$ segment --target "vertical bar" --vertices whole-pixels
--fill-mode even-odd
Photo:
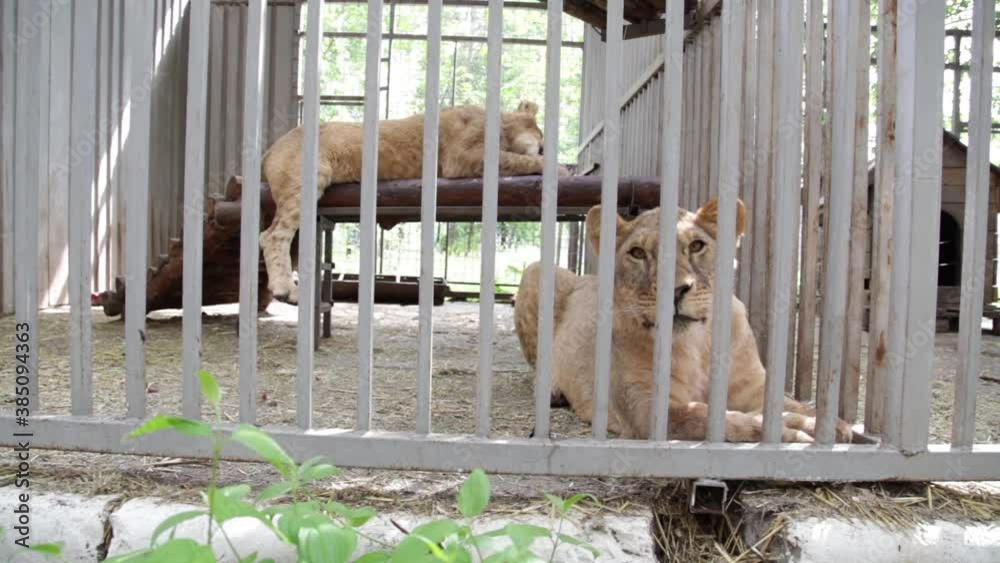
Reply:
[[[201,400],[196,372],[200,369],[201,351],[201,318],[202,296],[204,197],[206,136],[207,96],[211,3],[206,0],[192,0],[189,13],[188,82],[186,112],[184,191],[184,227],[185,241],[183,247],[183,357],[182,361],[183,413],[186,418],[200,418]]]
[[[889,318],[892,228],[896,149],[895,125],[896,119],[896,38],[897,20],[896,3],[892,0],[880,0],[878,31],[878,99],[875,182],[872,219],[872,235],[869,332],[869,349],[866,386],[865,427],[867,432],[882,433],[884,425],[884,407],[886,399],[886,341]]]
[[[491,414],[493,345],[495,328],[493,320],[498,187],[499,177],[499,160],[501,59],[503,26],[502,13],[502,0],[490,0],[488,8],[486,120],[485,137],[485,153],[483,175],[483,200],[481,242],[481,270],[478,383],[477,394],[477,434],[484,437],[489,435]]]
[[[668,412],[671,365],[676,249],[676,228],[678,212],[678,187],[680,183],[680,150],[678,142],[681,138],[681,125],[685,117],[682,99],[685,83],[683,71],[684,62],[683,43],[683,3],[672,2],[666,5],[663,45],[664,60],[663,89],[663,126],[660,144],[661,179],[660,203],[659,248],[657,255],[657,328],[654,355],[654,379],[653,408],[650,435],[653,440],[666,440],[668,435]]]
[[[693,74],[692,72],[694,94],[692,111],[693,115],[692,156],[689,190],[686,200],[686,207],[692,211],[698,208],[701,190],[701,186],[704,181],[702,177],[702,161],[704,154],[702,147],[702,140],[705,134],[703,125],[705,117],[704,104],[704,63],[703,59],[705,38],[704,31],[700,31],[695,37],[692,43],[693,54]]]
[[[239,369],[240,421],[246,423],[253,423],[256,419],[256,402],[257,340],[259,240],[260,230],[260,205],[261,101],[261,94],[263,86],[264,36],[266,17],[266,5],[264,0],[251,0],[246,25],[243,120],[243,136],[242,159],[243,183],[241,212],[240,279],[240,292]],[[300,275],[300,283],[310,276],[311,272]],[[300,256],[312,256],[303,253],[300,233]],[[315,225],[305,225],[304,231],[312,229]]]
[[[975,411],[979,372],[985,265],[990,179],[990,150],[993,23],[995,19],[995,2],[976,0],[973,10],[972,56],[970,66],[969,148],[966,173],[966,193],[964,226],[962,288],[960,306],[959,352],[956,376],[955,409],[952,432],[952,447],[968,448],[972,446],[975,435]]]
[[[743,81],[743,112],[741,124],[742,133],[741,148],[741,187],[743,191],[743,200],[752,206],[754,199],[754,185],[752,174],[755,164],[755,116],[757,87],[756,80],[756,8],[757,0],[750,0],[747,4],[745,23],[745,43]],[[740,246],[739,263],[739,283],[738,296],[745,306],[749,306],[750,300],[752,246],[753,212],[747,214],[746,231]]]
[[[425,104],[421,204],[421,257],[419,291],[420,323],[418,365],[418,407],[416,429],[417,433],[426,434],[431,432],[431,409],[433,353],[433,307],[436,203],[439,123],[440,110],[439,103],[442,22],[442,0],[428,0],[427,67],[425,79]]]
[[[302,267],[316,256],[317,197],[323,188],[318,183],[319,95],[319,53],[322,22],[322,0],[310,0],[308,5],[305,56],[304,64],[303,135],[299,242],[300,286],[298,307],[297,342],[298,366],[296,380],[296,420],[299,428],[309,429],[312,425],[312,381],[314,369],[314,354],[317,335],[312,316],[316,307],[316,288],[311,286],[317,282],[313,272],[322,273],[315,261],[310,269]]]
[[[754,191],[755,199],[750,205],[753,216],[751,283],[750,296],[750,323],[754,332],[759,337],[758,346],[762,354],[762,361],[767,361],[766,325],[768,306],[767,300],[769,236],[770,184],[771,162],[774,153],[771,122],[774,109],[773,86],[775,40],[774,35],[775,0],[758,0],[757,71],[757,113],[755,150]]]
[[[140,418],[145,417],[146,382],[145,373],[145,332],[147,248],[149,236],[148,213],[149,189],[151,94],[144,81],[153,76],[153,42],[150,34],[162,33],[154,24],[153,4],[144,2],[125,3],[125,37],[123,53],[123,91],[128,93],[128,110],[123,120],[125,155],[123,163],[126,206],[127,230],[125,243],[126,287],[125,321],[127,417]]]
[[[71,411],[73,415],[90,415],[92,411],[92,395],[90,299],[90,269],[91,199],[96,178],[96,159],[91,155],[81,155],[80,161],[70,169],[69,188],[69,296],[71,308],[70,325],[71,394]],[[82,8],[74,5],[72,9],[72,35],[60,40],[72,40],[72,89],[69,139],[73,148],[86,141],[85,136],[92,133],[96,125],[95,113],[97,93],[97,76],[93,62],[98,44],[98,10]]]
[[[613,62],[622,60],[623,26],[623,0],[612,0],[608,3],[607,26],[605,90],[603,169],[601,197],[599,253],[598,260],[598,307],[596,353],[596,370],[592,427],[594,439],[606,440],[608,416],[614,298],[614,273],[616,240],[618,180],[620,165],[620,144],[621,134],[618,101],[621,67]]]
[[[912,160],[907,163],[912,173],[911,255],[908,290],[908,306],[905,361],[902,402],[906,407],[901,414],[899,447],[906,452],[925,452],[929,430],[930,402],[930,383],[933,376],[934,338],[936,323],[937,283],[942,168],[942,119],[944,47],[944,3],[917,3],[911,36],[908,22],[901,22],[899,51],[901,62],[907,54],[915,57],[916,72],[912,75],[915,100],[912,122],[913,141]],[[907,185],[904,177],[902,187]]]
[[[795,267],[797,213],[800,206],[802,121],[802,47],[803,7],[801,2],[790,2],[777,15],[777,56],[776,89],[778,94],[777,105],[784,113],[779,119],[785,130],[778,136],[775,157],[775,173],[776,179],[774,224],[775,244],[771,270],[768,349],[762,441],[776,444],[782,440],[782,420],[789,339],[789,311],[795,306],[791,292]]]
[[[42,179],[40,172],[39,151],[41,144],[39,123],[41,111],[39,95],[43,73],[39,72],[41,57],[43,33],[21,36],[21,42],[17,44],[15,60],[17,81],[14,88],[13,135],[13,156],[14,180],[12,184],[14,204],[14,259],[18,267],[14,269],[14,301],[18,333],[27,333],[27,385],[31,412],[39,412],[41,405],[38,390],[38,271],[39,267],[38,246],[39,195]],[[16,6],[15,23],[17,30],[42,8],[40,0],[20,0]]]
[[[700,31],[702,40],[700,49],[701,55],[701,66],[702,94],[700,101],[702,108],[702,115],[699,125],[702,129],[700,140],[700,181],[696,192],[697,196],[691,208],[696,209],[708,201],[710,193],[712,189],[710,169],[712,165],[711,158],[711,121],[713,109],[712,98],[712,76],[715,71],[713,52],[713,29],[710,24]]]
[[[720,58],[721,54],[719,33],[721,33],[721,25],[715,20],[707,30],[710,43],[710,52],[709,65],[710,71],[709,94],[708,98],[710,103],[709,118],[707,122],[709,134],[709,144],[707,158],[708,181],[703,201],[707,201],[716,194],[719,178],[719,139],[722,129],[720,122],[721,106],[720,83],[721,77]]]
[[[817,403],[818,411],[816,435],[817,441],[823,444],[832,443],[835,437],[835,417],[839,397],[843,352],[847,291],[847,268],[851,202],[854,175],[853,162],[854,157],[856,89],[857,34],[853,33],[859,4],[834,2],[832,7],[835,15],[833,30],[834,67],[833,72],[836,77],[832,99],[832,170],[830,197],[826,209],[827,248],[824,263],[825,282],[822,306],[822,346],[825,352],[821,355],[817,385]]]
[[[540,300],[538,325],[537,374],[535,385],[535,438],[540,439],[549,439],[552,357],[554,321],[555,263],[557,259],[555,252],[556,211],[558,196],[558,145],[560,93],[560,61],[563,0],[548,0],[547,54],[546,73],[543,184],[541,207],[542,222]]]
[[[723,441],[725,437],[725,420],[729,378],[730,356],[730,335],[734,277],[738,188],[740,182],[739,167],[739,144],[740,132],[738,127],[741,101],[739,79],[742,63],[745,1],[731,1],[723,2],[721,21],[721,49],[728,56],[722,57],[720,113],[721,123],[731,124],[724,132],[719,142],[718,224],[711,326],[712,334],[711,377],[706,435],[708,441]]]
[[[960,136],[962,128],[961,125],[961,80],[962,76],[961,63],[961,48],[962,36],[957,34],[952,37],[954,45],[953,54],[953,61],[954,67],[953,71],[952,106],[952,115],[951,132],[956,136]],[[970,129],[972,117],[970,112]]]
[[[373,336],[376,198],[378,162],[378,135],[380,70],[383,0],[369,0],[368,7],[366,46],[366,68],[362,155],[361,225],[359,291],[358,302],[359,314],[358,353],[359,358],[357,415],[356,428],[363,431],[369,430],[371,422],[371,394],[373,359]]]
[[[897,149],[893,236],[894,244],[889,333],[889,363],[885,427],[887,443],[910,453],[925,450],[928,430],[930,380],[933,357],[936,304],[936,281],[941,175],[941,144],[943,41],[943,4],[924,4],[910,0],[898,8],[910,17],[900,18],[898,28],[897,97],[898,109],[896,133]]]
[[[819,259],[819,200],[823,161],[822,119],[823,115],[823,54],[824,28],[822,0],[810,0],[808,5],[806,63],[805,174],[805,201],[802,233],[801,282],[799,292],[799,315],[794,393],[798,400],[810,400],[812,396],[812,384],[816,327],[817,264]]]
[[[1,171],[4,189],[0,191],[0,249],[0,256],[5,263],[14,259],[13,199],[15,188],[14,174],[15,162],[13,155],[15,134],[14,121],[16,82],[16,44],[9,43],[0,53],[0,129],[3,167]],[[0,32],[5,37],[15,36],[18,23],[16,14],[18,5],[17,1],[0,4]],[[0,310],[7,312],[14,310],[14,273],[6,270],[0,277]]]
[[[840,417],[852,423],[857,419],[858,401],[860,384],[862,324],[865,299],[864,274],[868,232],[868,167],[867,163],[868,145],[868,114],[870,54],[869,44],[871,23],[869,10],[859,10],[855,31],[858,50],[857,67],[852,71],[857,73],[855,118],[853,195],[851,204],[848,279],[847,326],[853,329],[845,331],[845,351],[843,359],[840,399],[838,411]]]

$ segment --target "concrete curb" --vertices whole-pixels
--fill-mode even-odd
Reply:
[[[65,556],[61,561],[68,563],[94,563],[100,553],[105,536],[105,524],[118,497],[113,495],[108,496],[86,497],[77,495],[26,491],[30,496],[29,545],[62,542]],[[0,561],[18,563],[50,562],[54,560],[40,554],[25,552],[22,547],[14,543],[19,536],[14,529],[19,515],[14,512],[20,504],[20,496],[25,490],[9,486],[0,488],[0,527],[3,531],[3,536],[0,540]]]
[[[31,544],[63,541],[66,562],[96,562],[107,528],[112,533],[106,556],[118,555],[148,546],[156,527],[168,516],[202,507],[150,498],[131,499],[116,507],[117,496],[91,498],[58,494],[34,494],[31,509],[33,514]],[[576,516],[563,522],[562,532],[590,543],[602,553],[601,561],[635,563],[655,561],[653,540],[650,534],[652,513],[648,509],[631,515],[600,515],[593,517]],[[294,549],[280,541],[258,521],[252,518],[237,518],[226,523],[224,529],[242,557],[256,552],[259,559],[270,557],[277,563],[294,563],[296,559]],[[13,511],[19,490],[7,486],[0,489],[0,523],[8,533],[0,544],[0,562],[32,563],[49,560],[39,555],[26,553],[13,543]],[[404,512],[381,514],[363,527],[362,532],[378,541],[396,544],[404,537],[391,520],[410,530],[432,517]],[[525,515],[518,517],[487,516],[476,522],[475,531],[482,532],[498,529],[511,522],[547,526],[552,525],[548,519],[539,515]],[[206,537],[208,519],[201,517],[183,523],[176,528],[175,536],[203,541]],[[558,561],[570,563],[594,561],[588,551],[565,544],[558,551]],[[222,534],[215,534],[212,547],[222,563],[237,562]],[[353,558],[379,548],[376,542],[360,538]],[[548,552],[553,544],[540,540],[534,545],[538,553]],[[497,551],[508,545],[501,541],[496,546]]]

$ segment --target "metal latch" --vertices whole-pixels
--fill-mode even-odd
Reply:
[[[693,481],[690,489],[689,508],[692,513],[703,514],[723,514],[725,508],[728,502],[728,488],[725,482],[713,479],[704,478]]]

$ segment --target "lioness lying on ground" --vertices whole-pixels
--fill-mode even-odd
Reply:
[[[618,217],[615,268],[615,291],[611,381],[608,429],[624,438],[648,438],[651,428],[656,300],[656,273],[660,211],[655,208],[630,221]],[[710,372],[712,285],[714,271],[717,204],[714,199],[696,212],[681,210],[678,215],[674,316],[669,412],[670,439],[698,440],[705,439]],[[592,421],[598,284],[596,276],[578,276],[568,270],[556,268],[552,388],[554,406],[565,399],[583,421]],[[760,441],[765,374],[743,304],[734,297],[732,302],[731,367],[726,420],[726,440],[736,442]],[[536,362],[540,262],[526,268],[516,297],[515,324],[523,352],[530,365]],[[788,397],[784,404],[782,440],[812,442],[815,431],[815,410]],[[599,248],[600,206],[590,209],[586,221],[587,237],[595,254]],[[851,441],[852,433],[848,423],[837,419],[837,441]],[[738,205],[737,236],[743,233],[746,212],[741,201]]]
[[[276,299],[297,304],[297,287],[292,277],[290,245],[299,225],[303,130],[299,126],[281,137],[264,155],[262,165],[263,178],[269,185],[277,208],[271,226],[259,236],[268,276],[268,288]],[[480,107],[464,106],[441,110],[439,124],[439,178],[482,177],[484,163],[485,111]],[[501,114],[500,175],[520,175],[541,174],[543,167],[542,149],[543,137],[536,121],[537,103],[522,101],[516,111]],[[313,197],[320,197],[327,186],[337,183],[359,182],[361,178],[362,156],[362,126],[355,123],[331,122],[320,125],[318,161],[318,191]],[[379,129],[378,180],[413,179],[422,177],[423,114],[403,119],[380,121]],[[560,166],[559,175],[568,175],[568,171]]]

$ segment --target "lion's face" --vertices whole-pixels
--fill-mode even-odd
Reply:
[[[542,154],[543,136],[536,119],[538,110],[537,104],[529,101],[522,101],[516,111],[502,114],[502,124],[503,132],[501,144],[501,149],[510,152],[535,156]]]
[[[686,321],[701,321],[707,318],[711,311],[717,224],[717,201],[713,200],[695,212],[680,209],[678,214],[674,290],[675,320]],[[659,208],[644,212],[630,222],[617,216],[615,304],[616,312],[639,316],[643,322],[652,325],[655,321],[657,285],[657,263],[659,248]],[[600,223],[600,205],[589,210],[587,217],[587,235],[594,252],[598,251]],[[737,236],[742,234],[745,224],[745,209],[742,202],[737,203]]]

